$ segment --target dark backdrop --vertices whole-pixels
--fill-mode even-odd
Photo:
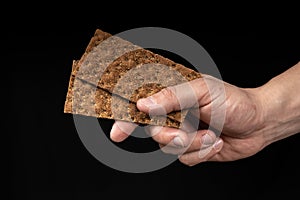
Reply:
[[[300,57],[300,40],[292,27],[270,29],[252,26],[239,26],[229,27],[226,23],[205,25],[205,19],[198,20],[197,15],[184,17],[178,13],[172,13],[178,15],[176,19],[166,14],[160,17],[145,19],[137,14],[120,16],[113,19],[101,12],[92,16],[70,9],[67,15],[61,14],[57,16],[56,9],[51,9],[45,13],[42,9],[29,16],[27,12],[8,22],[2,38],[8,45],[4,53],[6,62],[5,69],[9,70],[8,75],[2,74],[8,90],[8,122],[4,123],[9,126],[8,133],[10,137],[10,160],[9,171],[10,183],[9,196],[13,199],[100,199],[105,196],[139,199],[148,198],[176,198],[247,199],[261,197],[291,197],[299,195],[299,151],[300,139],[298,135],[276,142],[250,158],[228,163],[204,163],[190,168],[177,161],[158,171],[141,174],[132,174],[114,170],[97,161],[84,147],[79,138],[71,115],[62,113],[73,59],[79,59],[94,32],[97,27],[113,34],[133,28],[148,26],[155,26],[169,28],[179,31],[195,39],[208,51],[220,70],[223,80],[241,87],[255,87],[260,85],[297,63]],[[130,139],[123,144],[127,148],[135,149],[156,145],[150,141],[138,141]],[[106,130],[110,130],[111,120],[103,120]]]

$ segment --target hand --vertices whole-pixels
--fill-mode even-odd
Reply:
[[[210,76],[203,76],[205,77],[187,83],[167,88],[147,99],[142,99],[137,102],[137,107],[142,111],[156,115],[162,114],[181,109],[193,107],[198,104],[199,110],[196,117],[197,117],[209,125],[212,113],[226,112],[223,130],[220,137],[210,130],[195,130],[195,127],[191,127],[186,120],[182,129],[177,129],[165,127],[151,126],[147,131],[166,153],[179,154],[180,156],[179,160],[188,165],[193,165],[205,161],[225,161],[234,160],[250,156],[261,150],[264,144],[263,139],[259,133],[260,127],[259,104],[252,90],[239,88],[219,80]],[[134,130],[135,126],[130,123],[118,121],[114,124],[111,133],[111,139],[118,142],[123,140]],[[223,92],[221,88],[225,88],[225,94],[219,94]],[[218,122],[218,116],[214,119]]]
[[[145,99],[140,99],[137,103],[138,110],[154,115],[164,114],[174,111],[190,108],[194,116],[222,132],[219,136],[210,130],[199,130],[194,127],[186,120],[180,129],[154,126],[149,127],[147,131],[157,143],[158,142],[162,150],[167,153],[178,154],[181,162],[190,166],[206,161],[231,161],[248,157],[255,154],[271,143],[292,135],[300,131],[300,100],[298,87],[300,83],[300,62],[283,73],[272,79],[267,83],[257,88],[240,88],[207,75],[202,78],[186,83],[167,88]],[[126,122],[116,121],[111,130],[111,140],[118,142],[123,141],[135,129],[136,125]],[[195,105],[198,108],[195,113]],[[225,111],[225,119],[223,114]]]

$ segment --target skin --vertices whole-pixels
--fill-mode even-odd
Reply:
[[[145,99],[140,99],[137,103],[138,109],[152,115],[158,115],[180,110],[186,108],[193,108],[191,113],[197,118],[208,124],[211,123],[216,129],[221,131],[220,135],[216,134],[210,130],[203,129],[199,130],[194,127],[188,121],[184,121],[182,129],[177,129],[165,127],[151,126],[146,130],[160,146],[163,152],[178,155],[180,161],[188,166],[192,166],[207,161],[232,161],[245,158],[253,155],[260,151],[267,146],[275,142],[300,132],[300,62],[275,77],[262,86],[255,88],[240,88],[207,75],[203,75],[203,78],[197,79],[187,83],[170,87],[163,90]],[[120,142],[127,138],[137,125],[126,122],[116,121],[112,128],[110,138],[116,142]],[[216,123],[219,121],[224,121],[223,127]],[[221,113],[225,113],[225,118],[222,117]],[[215,120],[211,120],[212,114]]]

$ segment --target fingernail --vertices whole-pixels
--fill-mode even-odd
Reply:
[[[114,134],[115,132],[119,130],[119,128],[115,123],[112,127],[111,132],[110,130],[110,135]]]
[[[152,97],[147,97],[149,98],[144,98],[139,100],[139,103],[144,105],[145,106],[149,108],[150,107],[156,105],[156,104],[153,99]]]
[[[173,140],[173,142],[176,146],[180,147],[184,147],[184,144],[182,140],[179,136],[176,136]]]
[[[148,111],[151,118],[151,116],[160,115],[165,115],[167,114],[166,111],[162,105],[156,103],[152,96],[142,99],[138,100],[140,101],[139,103],[144,105],[144,106],[148,108]]]
[[[210,145],[214,144],[215,140],[215,138],[213,137],[208,133],[203,136],[202,137],[202,144],[203,146],[202,147],[212,146]]]
[[[214,143],[213,147],[216,151],[220,151],[222,149],[223,145],[223,141],[220,139],[219,139]]]
[[[120,130],[118,126],[117,125],[113,125],[111,130],[110,133],[110,138],[114,141],[118,141],[118,132],[120,132]]]

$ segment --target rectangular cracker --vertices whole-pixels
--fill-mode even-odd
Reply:
[[[141,124],[147,124],[165,126],[176,128],[180,128],[180,122],[164,116],[158,116],[150,118],[147,114],[142,112],[137,109],[136,104],[118,96],[110,93],[87,82],[75,77],[76,76],[71,76],[64,110],[65,113],[69,113],[101,118],[113,119],[118,120],[128,121]],[[74,60],[73,67],[79,62]]]
[[[74,61],[65,106],[65,113],[79,114],[97,117],[130,121],[143,124],[165,125],[178,128],[185,117],[187,111],[169,113],[167,118],[163,117],[164,124],[161,119],[150,119],[148,115],[137,110],[135,103],[140,99],[151,95],[166,87],[196,79],[201,77],[201,74],[194,71],[148,50],[143,49],[129,42],[97,29],[88,46],[85,52],[79,61]],[[116,112],[112,113],[111,102],[112,99],[118,103],[120,108]],[[89,87],[94,87],[94,101],[89,97],[91,88]],[[74,96],[83,99],[78,103],[73,101]],[[80,83],[78,86],[74,87],[74,81]],[[86,105],[87,99],[93,104]],[[117,95],[112,98],[112,93]],[[79,89],[80,86],[85,89]]]
[[[152,90],[156,92],[160,91],[162,88],[190,81],[201,77],[201,74],[180,64],[176,63],[169,59],[145,49],[143,49],[127,41],[115,36],[111,36],[107,33],[97,29],[90,45],[95,45],[94,48],[89,47],[84,58],[80,62],[73,74],[79,78],[108,91],[135,102],[138,100],[138,93],[134,94],[134,90],[145,87],[150,83],[158,83],[151,85]]]

